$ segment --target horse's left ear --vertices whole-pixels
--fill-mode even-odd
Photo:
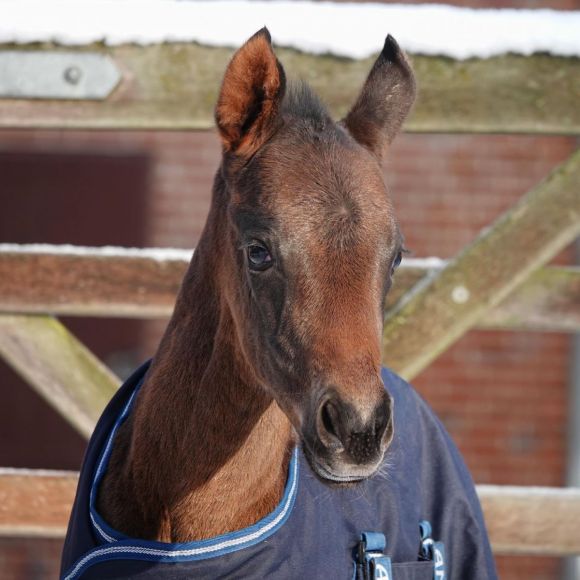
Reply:
[[[268,139],[273,132],[278,111],[285,89],[285,73],[273,51],[269,31],[264,27],[251,37],[234,55],[226,70],[215,112],[216,122],[225,150],[243,156],[250,156]]]
[[[390,144],[400,129],[415,100],[416,87],[414,74],[407,58],[393,37],[388,35],[382,51],[369,74],[357,101],[342,123],[359,143],[367,148],[380,160],[385,147]]]

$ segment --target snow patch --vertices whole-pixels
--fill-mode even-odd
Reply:
[[[407,51],[417,54],[443,55],[458,59],[475,57],[484,58],[511,52],[524,55],[541,52],[562,56],[580,56],[580,12],[574,11],[499,9],[471,9],[440,5],[362,4],[296,1],[245,1],[233,0],[192,2],[168,0],[0,0],[0,43],[53,42],[64,45],[79,45],[97,42],[113,45],[129,43],[148,44],[167,42],[198,42],[205,45],[237,47],[262,26],[268,26],[276,44],[318,54],[325,53],[354,58],[365,58],[379,51],[387,33],[392,34]]]
[[[405,258],[404,256],[401,265],[402,268],[425,269],[429,270],[432,269],[441,269],[447,265],[447,260],[437,257],[413,258]]]
[[[66,478],[73,477],[78,477],[78,472],[74,471],[60,470],[38,469],[20,468],[0,467],[0,476],[34,477],[62,477]]]
[[[74,246],[70,244],[0,244],[0,254],[37,254],[63,256],[113,257],[114,258],[146,258],[160,262],[171,260],[190,262],[193,250],[178,248],[126,248],[119,246],[101,246],[97,247],[83,246]],[[432,256],[427,258],[404,258],[400,268],[405,268],[425,270],[439,270],[448,264],[446,260]]]
[[[91,247],[71,245],[33,244],[12,244],[6,243],[0,245],[0,253],[34,254],[68,256],[103,257],[132,258],[146,258],[161,262],[166,261],[181,261],[190,262],[194,250],[171,248],[132,248],[112,246]]]
[[[194,250],[177,248],[133,248],[114,246],[91,247],[66,244],[61,245],[47,244],[28,244],[0,243],[0,253],[40,254],[45,255],[101,257],[107,257],[130,258],[135,257],[152,259],[158,261],[166,261],[173,260],[190,262]],[[432,270],[439,270],[447,264],[447,260],[437,257],[428,257],[424,258],[403,258],[401,268]]]
[[[481,484],[476,486],[478,495],[488,497],[500,497],[511,496],[525,498],[532,496],[535,497],[570,499],[577,500],[580,496],[580,489],[572,487],[561,488],[551,487],[521,486],[495,485]]]

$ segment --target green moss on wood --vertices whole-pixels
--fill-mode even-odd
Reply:
[[[406,130],[420,132],[472,132],[580,134],[580,59],[556,57],[541,54],[528,57],[508,55],[486,59],[454,60],[442,57],[413,56],[419,87],[418,102],[406,126]],[[0,45],[0,50],[69,50],[105,52],[115,59],[125,79],[106,103],[43,101],[23,108],[21,101],[0,100],[0,127],[23,127],[205,129],[213,126],[213,109],[225,68],[234,48],[214,48],[182,43],[143,46],[128,45],[106,48],[99,43],[77,48],[41,44],[24,46]],[[325,55],[316,56],[288,49],[277,49],[290,78],[301,78],[309,82],[320,94],[337,118],[343,117],[356,97],[374,59],[354,60]]]

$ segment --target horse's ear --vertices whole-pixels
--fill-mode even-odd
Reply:
[[[380,159],[386,146],[391,143],[401,127],[414,102],[416,91],[415,77],[409,62],[393,37],[388,35],[383,49],[370,72],[356,102],[342,123],[359,143],[367,148]]]
[[[226,70],[215,112],[216,122],[225,150],[243,156],[253,154],[269,137],[274,129],[276,117],[285,90],[285,74],[272,49],[270,32],[264,27],[251,37],[234,55]]]

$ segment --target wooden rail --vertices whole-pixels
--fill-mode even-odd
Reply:
[[[577,104],[580,91],[580,59],[555,57],[547,55],[521,56],[508,55],[493,58],[458,61],[442,57],[415,56],[413,60],[420,90],[417,104],[405,130],[423,132],[528,133],[580,134],[580,109]],[[213,127],[213,108],[226,64],[232,53],[232,49],[203,47],[191,42],[144,46],[128,45],[108,48],[98,44],[74,48],[43,44],[25,45],[0,44],[0,50],[87,51],[110,54],[123,75],[123,80],[106,102],[52,101],[29,102],[14,100],[0,100],[0,127],[37,128],[178,129],[197,129]],[[313,86],[337,117],[343,116],[351,105],[374,59],[353,60],[325,55],[317,56],[286,49],[276,49],[291,78],[303,78]]]
[[[72,246],[20,246],[9,244],[0,244],[0,312],[49,313],[62,315],[148,318],[167,317],[171,314],[180,284],[192,254],[192,250],[166,250],[162,249],[136,250],[121,248],[80,248]]]
[[[79,248],[70,246],[36,246],[0,244],[0,313],[51,313],[56,315],[152,318],[167,317],[171,314],[178,289],[191,255],[191,251],[155,249],[129,250],[122,248]],[[549,267],[537,271],[516,291],[486,315],[477,325],[481,328],[497,328],[527,330],[580,331],[580,267]],[[420,280],[436,275],[446,266],[446,261],[407,259],[397,272],[387,305],[387,310]]]
[[[580,555],[580,537],[578,533],[580,518],[580,489],[566,488],[553,488],[479,485],[477,489],[481,502],[493,549],[496,554],[526,554],[560,556]]]
[[[570,489],[499,486],[476,486],[483,508],[493,549],[496,554],[574,555],[580,553],[580,536],[577,532],[580,519],[580,490]],[[0,468],[0,536],[15,536],[60,538],[64,536],[78,480],[77,473],[5,469]]]
[[[0,468],[0,537],[30,537],[59,538],[64,537],[79,476],[73,472]]]

